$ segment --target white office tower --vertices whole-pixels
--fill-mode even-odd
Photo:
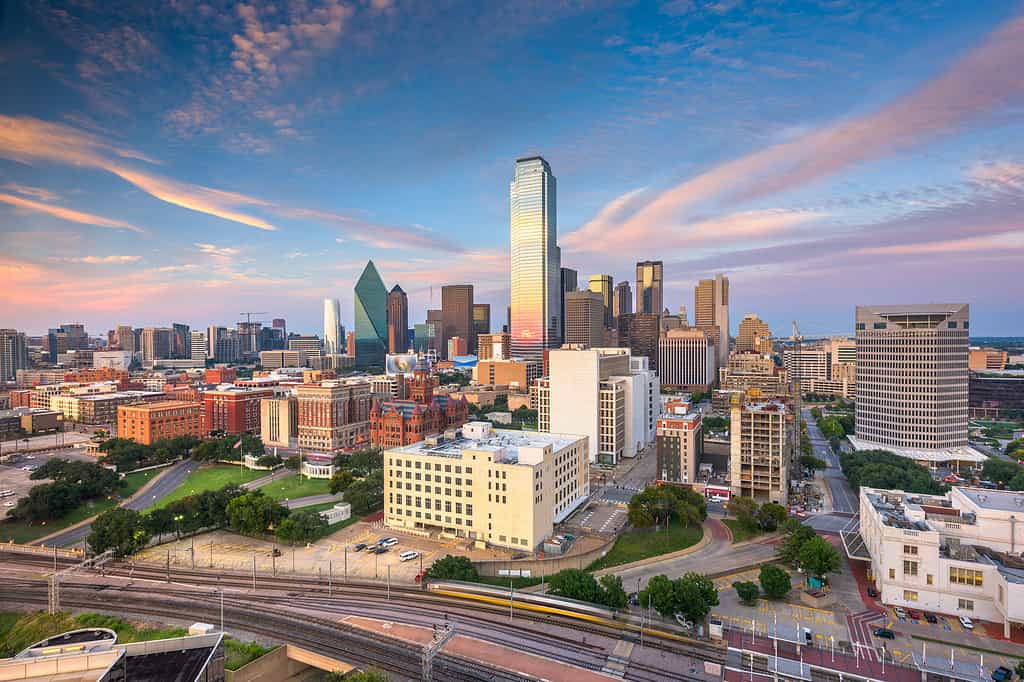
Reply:
[[[510,326],[512,356],[542,362],[545,349],[560,346],[562,289],[561,280],[560,253],[557,243],[556,200],[556,181],[547,162],[539,156],[516,159],[514,179],[510,186],[510,222],[511,232],[510,269],[511,285]]]
[[[324,334],[323,339],[324,353],[329,355],[345,353],[345,340],[341,325],[340,306],[339,300],[328,298],[323,301],[324,307],[323,316]]]
[[[965,304],[924,304],[911,305],[857,306],[856,311],[856,359],[857,367],[856,436],[850,439],[858,449],[882,448],[921,462],[939,464],[984,461],[984,455],[967,446],[968,404],[969,307]]]
[[[208,355],[208,345],[205,333],[200,331],[191,331],[191,344],[190,355],[191,359],[206,362]]]

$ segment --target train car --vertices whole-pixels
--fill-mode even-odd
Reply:
[[[565,615],[577,617],[584,616],[592,619],[615,620],[616,616],[614,611],[591,603],[548,594],[522,591],[513,591],[512,598],[516,608],[520,608],[559,615]],[[508,606],[510,594],[509,589],[501,587],[461,581],[432,581],[428,581],[427,590],[441,594],[499,605]]]

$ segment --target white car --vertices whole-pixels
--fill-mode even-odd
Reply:
[[[378,541],[377,545],[384,547],[390,547],[398,544],[398,539],[394,537],[387,537],[389,538],[384,538]]]
[[[416,559],[420,556],[420,552],[411,550],[403,552],[399,555],[400,561],[404,562]]]
[[[678,624],[685,629],[694,629],[694,623],[686,618],[683,614],[678,613],[674,615]]]
[[[907,612],[901,607],[895,607],[893,610],[896,616],[901,619],[907,619]]]
[[[959,622],[965,630],[973,630],[973,622],[969,617],[961,615],[963,616],[959,616]]]
[[[3,504],[4,507],[14,507],[16,506],[16,502],[10,501],[8,501]]]

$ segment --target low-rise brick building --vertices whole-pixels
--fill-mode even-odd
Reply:
[[[197,402],[187,402],[176,400],[166,400],[158,402],[118,406],[117,416],[117,432],[119,437],[132,440],[145,445],[151,445],[158,440],[186,435],[200,437],[202,433],[203,405]]]
[[[260,429],[260,400],[273,397],[273,390],[230,386],[219,389],[207,391],[203,394],[204,416],[202,432],[222,431],[226,433],[258,433]]]
[[[463,399],[452,399],[445,395],[433,396],[431,403],[425,404],[409,400],[399,400],[375,403],[370,415],[370,440],[372,446],[388,448],[408,445],[422,440],[428,435],[440,433],[449,428],[461,426],[469,420],[468,403]]]

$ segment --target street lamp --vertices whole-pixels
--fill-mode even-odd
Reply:
[[[180,522],[184,518],[182,514],[178,514],[173,517],[176,525],[176,531],[177,539],[180,540]]]

